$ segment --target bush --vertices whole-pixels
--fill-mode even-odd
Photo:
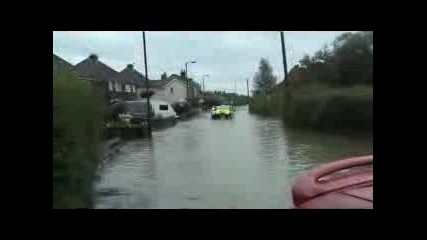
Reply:
[[[320,85],[313,85],[298,89],[288,89],[289,95],[287,102],[282,103],[288,107],[283,112],[283,117],[287,125],[308,127],[320,130],[347,130],[351,129],[369,131],[373,131],[373,91],[372,87],[362,86],[357,86],[350,88],[332,88]]]
[[[295,127],[302,127],[328,131],[343,131],[352,130],[373,131],[373,91],[372,87],[364,86],[356,86],[349,88],[333,88],[316,83],[297,86],[292,86],[285,90],[282,88],[278,88],[268,96],[266,95],[258,95],[254,96],[254,100],[250,105],[250,112],[268,116],[281,116],[287,125]]]
[[[251,100],[249,106],[249,111],[252,113],[256,113],[267,116],[281,116],[284,109],[283,106],[284,101],[283,100],[283,88],[278,87],[280,88],[276,88],[270,95],[259,93],[255,94]]]
[[[98,153],[103,114],[102,109],[102,95],[90,86],[87,82],[80,80],[70,73],[62,72],[55,72],[53,75],[53,208],[87,208],[91,207],[92,201],[92,186],[95,178],[95,174],[99,157]]]

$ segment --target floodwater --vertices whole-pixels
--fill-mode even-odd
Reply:
[[[368,138],[336,136],[285,128],[281,120],[250,115],[246,107],[238,107],[234,119],[228,120],[211,120],[209,113],[203,113],[190,120],[180,122],[174,127],[153,132],[153,139],[139,139],[127,142],[113,158],[100,171],[100,179],[96,184],[97,191],[95,208],[216,208],[274,208],[292,208],[291,187],[295,178],[313,166],[347,157],[373,153],[372,137]]]

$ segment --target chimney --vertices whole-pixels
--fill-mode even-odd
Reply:
[[[166,80],[167,78],[167,74],[165,71],[161,76],[161,80]]]
[[[98,60],[98,56],[96,54],[92,54],[89,56],[89,60],[90,59],[95,62]]]
[[[133,70],[134,66],[133,64],[128,64],[127,67],[127,69],[132,70]]]

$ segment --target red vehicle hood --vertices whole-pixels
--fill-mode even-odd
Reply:
[[[293,199],[295,208],[373,208],[373,156],[367,156],[350,158],[323,165],[315,168],[309,171],[304,175],[297,179],[292,189]]]

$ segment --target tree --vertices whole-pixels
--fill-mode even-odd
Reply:
[[[307,54],[305,54],[301,60],[298,62],[303,66],[308,67],[310,65],[311,61],[310,56]]]
[[[265,93],[267,93],[271,91],[275,86],[276,80],[277,82],[277,77],[273,75],[273,70],[267,59],[261,58],[257,73],[255,73],[254,80],[254,88],[259,91]]]
[[[335,63],[335,67],[339,76],[339,85],[352,85],[358,83],[372,83],[373,81],[371,73],[373,72],[373,32],[356,32],[358,33],[340,35],[334,42],[333,56]]]
[[[342,34],[335,39],[332,44],[332,52],[326,45],[314,54],[312,58],[308,55],[306,55],[299,61],[302,67],[307,68],[307,80],[314,82],[321,82],[329,85],[338,86],[351,86],[357,84],[373,84],[373,32],[369,31],[352,33],[348,32]]]
[[[327,45],[324,45],[322,49],[317,51],[312,58],[314,62],[325,62],[325,63],[330,61],[331,59],[332,52],[328,49]]]
[[[345,32],[347,33],[344,33],[340,35],[334,40],[333,45],[334,49],[338,49],[339,48],[349,39],[353,36],[353,33],[349,32]]]

